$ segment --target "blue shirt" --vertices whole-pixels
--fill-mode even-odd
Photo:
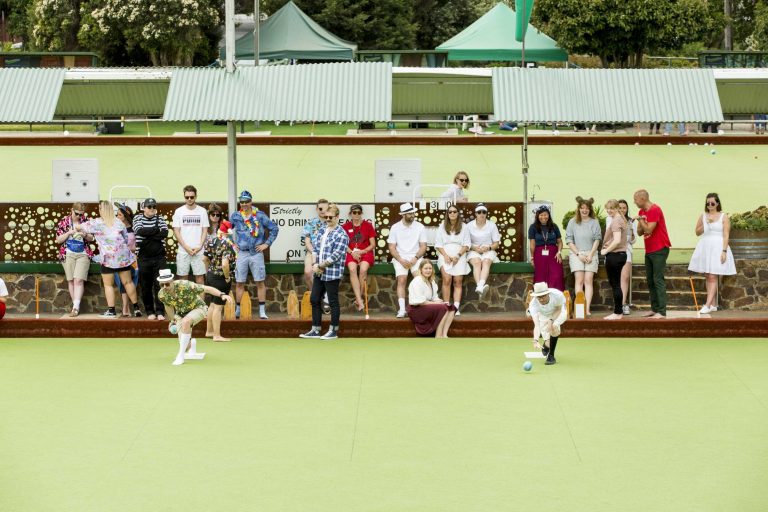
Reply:
[[[254,237],[251,232],[251,229],[245,224],[245,220],[239,211],[233,212],[230,216],[230,222],[232,223],[235,234],[235,241],[239,250],[247,252],[255,252],[256,246],[266,243],[271,246],[277,237],[279,230],[278,226],[272,221],[261,211],[254,208],[252,211],[251,219],[255,219],[259,223],[258,234]]]
[[[304,245],[305,237],[309,236],[313,249],[317,244],[318,236],[320,232],[326,225],[324,221],[317,217],[315,217],[306,223],[303,228],[301,239],[301,244],[303,248]]]
[[[534,223],[529,227],[528,236],[528,240],[535,240],[535,246],[556,245],[556,240],[562,238],[559,229],[556,224],[552,224],[554,229],[549,229],[545,226],[542,226],[542,232],[537,231]]]
[[[323,227],[318,234],[317,241],[314,245],[314,253],[318,264],[323,263],[328,266],[320,277],[322,281],[340,280],[344,272],[344,264],[346,257],[346,252],[349,242],[349,238],[344,229],[339,224],[328,234],[328,238],[321,254],[322,236],[327,231],[327,226]]]

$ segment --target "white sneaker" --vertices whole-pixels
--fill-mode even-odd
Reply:
[[[709,307],[705,306],[701,308],[699,312],[701,314],[709,314],[711,310]]]
[[[632,313],[628,304],[624,304],[622,308],[622,314],[625,315],[629,315]]]
[[[460,316],[460,311],[458,310],[457,309],[454,316],[456,317]]]
[[[718,311],[718,307],[716,306],[711,306],[709,309],[710,313],[716,312]]]
[[[490,288],[488,284],[485,284],[482,289],[481,296],[482,297],[483,297],[488,293],[489,289]]]
[[[402,311],[398,311],[396,318],[405,318],[406,316],[406,312],[401,310]]]
[[[183,355],[181,356],[177,356],[177,357],[172,363],[172,365],[183,365],[184,363],[184,357]]]

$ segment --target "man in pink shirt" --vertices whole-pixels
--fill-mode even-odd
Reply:
[[[654,319],[661,319],[666,318],[666,312],[667,300],[664,273],[671,245],[663,212],[659,206],[651,202],[647,190],[641,189],[634,193],[634,203],[640,209],[636,218],[638,234],[644,237],[645,249],[645,260],[646,274],[651,304],[651,312],[643,316]]]

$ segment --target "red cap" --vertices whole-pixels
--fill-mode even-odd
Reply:
[[[229,233],[232,227],[232,226],[230,222],[226,220],[222,220],[220,224],[218,230],[224,233]]]

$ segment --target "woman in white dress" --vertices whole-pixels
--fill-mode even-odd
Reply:
[[[459,309],[462,293],[463,276],[471,272],[466,258],[470,248],[470,237],[468,228],[463,222],[458,208],[452,205],[447,209],[445,221],[438,229],[435,241],[435,247],[438,253],[438,263],[442,276],[442,294],[444,302],[450,304],[451,288],[453,288],[453,304],[456,310],[456,316],[459,316]]]
[[[718,283],[718,275],[734,275],[736,271],[733,255],[728,245],[729,241],[730,223],[728,216],[722,212],[721,202],[717,193],[711,193],[706,196],[705,213],[699,217],[696,225],[695,232],[700,237],[691,259],[688,270],[693,272],[702,273],[706,276],[707,301],[700,311],[701,315],[717,311],[715,303]]]
[[[487,282],[492,264],[499,261],[496,251],[500,244],[500,234],[497,227],[493,222],[488,220],[488,208],[482,203],[478,203],[475,209],[475,219],[467,224],[470,237],[470,250],[467,258],[472,267],[476,287],[475,291],[483,298],[490,288]]]
[[[452,204],[469,202],[467,196],[466,198],[465,192],[469,187],[470,181],[467,173],[463,171],[458,171],[455,176],[452,185],[441,195],[441,199],[446,199]]]

